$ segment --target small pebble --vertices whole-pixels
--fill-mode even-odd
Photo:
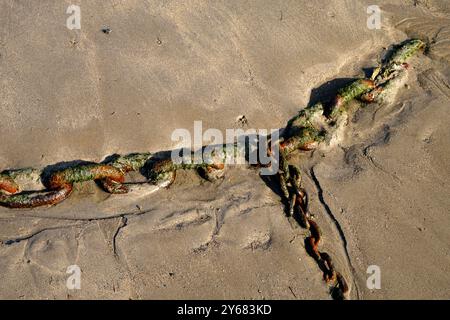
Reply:
[[[103,27],[101,30],[102,32],[106,34],[109,34],[113,31],[108,27]]]

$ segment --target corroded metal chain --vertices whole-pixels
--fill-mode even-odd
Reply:
[[[307,195],[301,184],[301,176],[300,169],[289,161],[290,154],[298,150],[309,151],[316,149],[320,143],[331,140],[332,135],[339,127],[343,125],[348,114],[348,107],[353,100],[358,99],[363,102],[380,102],[385,96],[389,88],[392,88],[402,72],[408,68],[407,60],[418,51],[425,48],[425,44],[419,40],[409,40],[394,48],[391,53],[379,67],[375,68],[370,79],[357,79],[339,91],[328,110],[325,110],[321,102],[302,110],[288,122],[280,143],[280,167],[279,176],[280,186],[285,198],[289,203],[289,216],[294,218],[300,226],[308,230],[310,234],[305,240],[305,248],[309,255],[316,261],[323,273],[324,280],[331,286],[331,294],[336,299],[344,299],[348,298],[350,288],[344,276],[336,270],[329,254],[318,249],[322,236],[321,231],[317,223],[309,213],[307,205]]]
[[[316,220],[309,214],[307,194],[302,187],[301,170],[290,161],[290,155],[297,151],[310,151],[316,149],[320,144],[329,142],[333,134],[340,126],[344,125],[349,113],[349,107],[355,99],[364,102],[380,102],[394,85],[402,72],[408,68],[407,60],[418,51],[425,48],[425,44],[419,40],[408,40],[393,48],[388,57],[375,69],[370,79],[357,79],[340,90],[329,108],[324,108],[323,103],[317,103],[300,111],[296,116],[289,120],[280,140],[280,169],[278,175],[281,189],[289,205],[288,215],[293,217],[301,227],[309,230],[310,234],[305,240],[305,247],[308,253],[318,264],[323,273],[325,281],[331,285],[332,295],[337,298],[346,298],[349,293],[349,287],[343,275],[336,270],[329,254],[318,249],[322,236]],[[94,180],[107,192],[115,194],[123,194],[129,191],[124,177],[128,172],[139,171],[152,183],[161,187],[167,187],[174,181],[177,170],[197,170],[204,178],[213,181],[224,175],[226,151],[219,154],[215,154],[207,161],[187,163],[176,163],[169,158],[162,158],[150,153],[135,153],[123,156],[116,156],[102,163],[87,163],[50,171],[39,169],[27,169],[11,170],[0,173],[0,205],[11,208],[31,208],[58,204],[71,194],[74,184]],[[25,190],[20,181],[41,183],[43,190],[33,192]],[[193,153],[187,157],[193,158]]]
[[[12,208],[31,208],[49,205],[55,205],[66,199],[71,193],[73,189],[73,184],[87,181],[96,180],[101,184],[106,191],[117,194],[126,193],[128,190],[124,184],[125,180],[125,174],[130,171],[138,170],[143,166],[151,154],[143,153],[141,154],[131,154],[126,156],[118,157],[111,161],[105,164],[100,164],[92,163],[79,165],[62,169],[52,173],[47,178],[45,170],[35,169],[31,168],[7,171],[0,174],[0,191],[5,191],[0,196],[0,205]],[[33,180],[36,182],[42,181],[43,186],[48,190],[33,192],[27,191],[23,191],[17,182],[19,180]]]
[[[319,245],[321,241],[322,233],[317,223],[309,213],[308,208],[307,192],[301,186],[302,179],[300,169],[296,166],[288,163],[285,147],[281,143],[280,148],[282,168],[279,173],[280,184],[283,194],[289,205],[288,216],[293,218],[301,227],[309,230],[310,234],[305,240],[305,248],[308,254],[316,261],[323,273],[323,277],[327,284],[331,285],[331,293],[334,298],[339,299],[344,299],[348,297],[349,289],[348,285],[345,279],[340,273],[335,270],[332,260],[329,254],[319,250]],[[308,150],[311,150],[311,145],[308,141]]]
[[[41,206],[55,205],[66,199],[72,192],[74,183],[78,183],[96,180],[104,190],[113,194],[123,194],[128,192],[128,188],[125,183],[125,174],[132,171],[139,171],[149,178],[149,181],[162,187],[167,187],[174,181],[176,170],[183,169],[195,169],[201,171],[204,177],[212,181],[222,176],[224,169],[223,163],[212,164],[203,162],[198,164],[176,164],[170,159],[158,159],[150,153],[135,153],[123,156],[117,156],[112,160],[102,164],[92,163],[78,165],[58,170],[46,175],[45,170],[30,168],[0,172],[0,206],[12,208],[33,208]],[[18,182],[20,180],[37,182],[41,181],[46,190],[36,191],[23,191]],[[141,172],[147,168],[148,172]]]

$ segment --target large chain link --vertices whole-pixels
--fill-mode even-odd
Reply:
[[[288,215],[293,218],[303,228],[308,229],[310,234],[305,240],[305,247],[307,252],[317,263],[323,272],[324,280],[331,285],[332,296],[339,299],[348,298],[349,287],[343,275],[336,270],[329,254],[318,249],[322,239],[321,231],[316,221],[308,211],[308,199],[306,191],[302,187],[301,170],[289,160],[290,155],[298,150],[305,151],[315,150],[322,142],[329,141],[331,135],[342,123],[341,118],[348,113],[347,107],[351,101],[357,99],[367,102],[381,101],[401,73],[408,68],[407,60],[418,51],[425,48],[425,44],[419,40],[408,40],[391,49],[391,54],[375,69],[370,79],[359,79],[340,89],[329,110],[325,110],[320,102],[302,110],[288,122],[280,141],[280,169],[278,175],[282,193],[289,205]],[[0,172],[0,205],[11,208],[31,208],[58,204],[71,194],[74,183],[96,180],[108,193],[128,193],[128,188],[125,179],[125,174],[132,171],[139,171],[148,178],[150,182],[162,187],[167,187],[174,181],[177,170],[196,169],[206,179],[213,181],[223,176],[226,152],[214,156],[209,161],[185,163],[175,163],[169,158],[161,158],[148,153],[135,153],[123,156],[115,156],[103,163],[91,163],[78,165],[56,170],[50,173],[39,169],[23,169]],[[18,181],[42,182],[44,190],[35,192],[23,191]]]

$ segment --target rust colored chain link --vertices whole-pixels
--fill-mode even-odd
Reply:
[[[344,299],[348,298],[349,288],[345,279],[342,274],[336,271],[329,254],[325,252],[319,251],[319,245],[321,242],[322,233],[317,223],[308,212],[307,199],[307,195],[305,191],[301,186],[301,176],[300,169],[292,164],[286,165],[282,165],[283,169],[279,171],[280,183],[284,196],[289,203],[289,216],[293,218],[303,228],[308,229],[310,234],[305,240],[305,248],[308,254],[316,261],[323,273],[324,280],[331,286],[332,297],[339,299]],[[284,155],[284,148],[280,146],[281,162],[288,162]]]

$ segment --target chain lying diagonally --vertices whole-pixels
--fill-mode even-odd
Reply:
[[[324,280],[330,285],[331,296],[336,299],[348,299],[350,287],[341,272],[336,271],[331,258],[329,254],[318,249],[321,241],[321,231],[317,223],[308,212],[306,193],[301,186],[301,170],[289,161],[290,154],[296,150],[310,151],[315,149],[320,143],[330,140],[334,132],[345,123],[351,109],[356,109],[350,103],[356,99],[362,102],[381,102],[389,91],[387,89],[395,87],[395,82],[399,81],[401,73],[408,68],[407,60],[418,51],[425,48],[425,44],[419,40],[409,40],[395,47],[391,53],[379,67],[375,68],[370,79],[359,79],[340,89],[330,107],[326,110],[321,102],[301,110],[296,116],[289,120],[282,137],[280,144],[280,159],[281,169],[279,173],[280,185],[284,196],[289,203],[289,215],[295,218],[300,226],[310,231],[310,236],[305,239],[305,247],[309,255],[316,261],[323,273]],[[356,107],[360,106],[356,102]]]
[[[336,130],[344,125],[349,114],[355,107],[355,102],[381,102],[400,76],[408,67],[407,60],[417,52],[426,48],[422,40],[412,39],[393,47],[390,53],[374,71],[370,79],[361,78],[356,80],[339,90],[333,102],[327,108],[320,102],[301,110],[296,116],[289,120],[281,136],[279,145],[280,157],[279,182],[282,193],[289,205],[288,215],[294,218],[302,228],[308,229],[310,234],[305,240],[305,247],[307,252],[317,263],[323,274],[324,279],[329,286],[333,298],[340,299],[348,298],[350,288],[344,276],[336,270],[329,254],[318,249],[323,238],[317,222],[308,211],[307,193],[302,186],[301,170],[290,160],[290,156],[299,150],[306,152],[316,149],[320,144],[329,142]],[[0,206],[12,208],[32,208],[57,204],[63,201],[72,193],[74,184],[94,180],[106,191],[113,194],[123,194],[128,192],[128,187],[125,183],[125,175],[132,171],[139,171],[148,178],[149,182],[166,188],[174,181],[177,170],[196,170],[205,178],[211,181],[223,177],[225,168],[224,151],[205,161],[190,163],[176,163],[167,157],[163,158],[150,153],[135,153],[123,156],[116,156],[102,163],[87,163],[64,168],[47,174],[45,170],[30,168],[0,172]],[[46,189],[38,191],[25,191],[18,181],[41,181]],[[195,157],[192,151],[190,157]]]

